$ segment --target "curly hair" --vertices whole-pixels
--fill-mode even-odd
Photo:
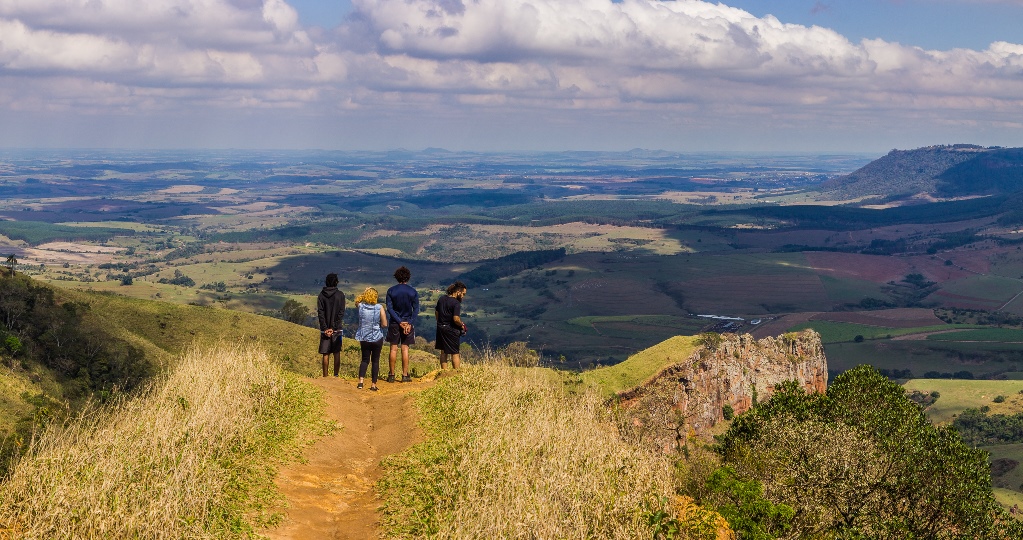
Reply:
[[[452,295],[461,290],[467,290],[466,285],[460,281],[456,281],[447,287],[446,292],[448,295]]]
[[[409,269],[404,266],[400,266],[394,273],[394,277],[398,283],[407,283],[411,277],[411,273]]]
[[[376,304],[378,301],[378,292],[374,287],[370,287],[365,289],[363,293],[356,297],[355,302],[357,304],[361,303],[369,305]]]

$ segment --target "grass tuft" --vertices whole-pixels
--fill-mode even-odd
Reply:
[[[262,350],[252,347],[221,344],[186,352],[173,370],[132,397],[101,406],[91,405],[65,424],[52,425],[32,440],[26,452],[0,487],[0,532],[27,539],[76,538],[245,538],[254,536],[253,527],[272,524],[282,518],[268,510],[281,500],[273,483],[277,462],[296,457],[304,444],[330,428],[320,420],[322,403],[316,390],[287,373]]]

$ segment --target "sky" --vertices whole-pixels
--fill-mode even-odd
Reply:
[[[953,142],[1023,147],[1023,0],[735,0],[725,3],[675,0],[0,0],[0,147],[29,148],[319,149],[362,150],[442,148],[481,151],[619,150],[642,148],[678,151],[877,152]]]

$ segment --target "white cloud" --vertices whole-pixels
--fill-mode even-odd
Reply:
[[[797,126],[806,121],[831,126],[901,121],[1019,125],[1023,120],[1023,44],[993,42],[987,49],[935,51],[878,40],[851,41],[828,28],[787,24],[772,16],[756,17],[740,9],[697,0],[399,0],[353,0],[354,14],[335,33],[304,29],[293,6],[279,0],[0,0],[0,108],[8,110],[131,111],[298,109],[312,116],[357,110],[387,114],[444,114],[465,111],[535,114],[541,122],[553,110],[588,121],[580,111],[612,115],[660,115],[688,125],[739,122]]]

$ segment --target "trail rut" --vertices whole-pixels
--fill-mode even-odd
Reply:
[[[274,540],[365,539],[377,538],[379,534],[378,500],[372,488],[382,473],[380,462],[383,457],[401,451],[421,439],[411,401],[413,392],[428,387],[432,382],[396,383],[378,382],[379,392],[370,392],[368,379],[364,390],[356,389],[356,381],[331,378],[318,378],[312,383],[324,391],[328,417],[338,423],[341,428],[320,440],[303,452],[307,462],[287,465],[279,472],[277,483],[288,503],[285,522],[278,527],[258,532]]]

